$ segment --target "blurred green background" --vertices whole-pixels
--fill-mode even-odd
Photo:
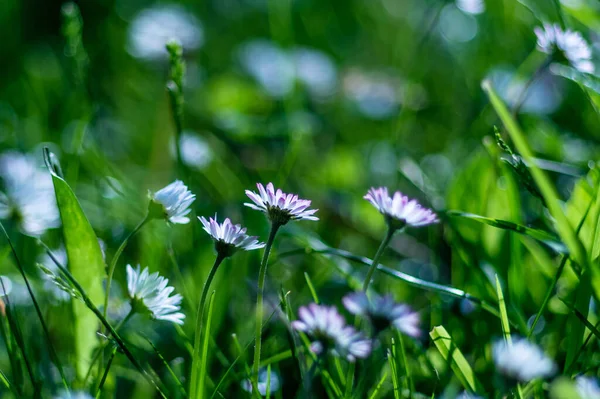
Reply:
[[[193,338],[194,312],[201,288],[214,258],[212,244],[195,215],[229,217],[265,240],[269,226],[263,215],[244,207],[246,189],[268,182],[313,201],[321,221],[288,225],[276,243],[276,254],[320,242],[372,258],[385,230],[384,221],[363,197],[369,187],[383,185],[416,198],[437,210],[456,209],[550,229],[542,203],[516,184],[493,143],[482,141],[500,124],[479,85],[488,77],[509,105],[514,104],[545,57],[535,49],[534,27],[562,17],[599,50],[600,3],[593,0],[534,1],[492,0],[427,1],[375,0],[221,0],[162,2],[126,0],[80,2],[83,42],[77,42],[78,24],[61,30],[61,1],[3,0],[0,5],[0,150],[33,154],[42,169],[41,147],[48,145],[61,161],[63,171],[110,258],[121,241],[145,214],[148,190],[157,190],[178,177],[197,195],[191,224],[169,227],[157,221],[146,227],[128,246],[117,267],[115,286],[125,292],[125,263],[141,264],[168,277],[183,297],[187,323],[180,332],[166,324],[136,318],[126,327],[125,338],[139,346],[162,377],[166,372],[138,332],[147,333],[180,375],[185,376],[189,360],[184,337]],[[554,272],[541,268],[534,255],[554,257],[548,249],[488,226],[445,217],[442,225],[397,236],[382,263],[416,277],[457,287],[493,303],[495,298],[493,274],[497,272],[506,288],[510,314],[523,326],[538,309]],[[569,173],[551,173],[564,200],[570,197],[577,178],[586,174],[599,153],[599,116],[580,86],[545,70],[530,86],[518,117],[537,156]],[[235,332],[243,343],[250,340],[260,251],[237,254],[223,265],[216,277],[215,353],[209,377],[218,379],[237,354],[230,336]],[[443,323],[471,358],[489,359],[489,339],[502,335],[498,320],[469,303],[418,290],[383,275],[375,282],[380,292],[388,292],[421,311],[423,330]],[[293,309],[312,301],[302,273],[308,272],[325,303],[336,304],[349,289],[345,273],[363,276],[365,269],[335,258],[307,255],[286,257],[268,270],[267,301],[277,306],[279,290],[290,291]],[[60,309],[68,309],[64,301],[53,301],[35,264],[42,252],[35,239],[20,235],[14,222],[6,225],[25,267],[34,278],[57,349],[67,360],[70,344]],[[169,65],[164,43],[173,36],[182,42],[186,64],[184,133],[180,141],[183,165],[178,166],[175,151],[175,128],[166,89]],[[559,358],[566,313],[557,298],[538,332]],[[112,383],[132,397],[152,392],[129,368],[126,359],[118,358]],[[288,349],[284,326],[275,321],[267,326],[263,358]],[[48,361],[34,313],[21,312],[30,342],[41,366]],[[6,245],[2,242],[0,272],[14,280],[14,296],[23,288]],[[419,390],[427,395],[442,390],[447,373],[433,386],[425,365],[414,377]],[[298,389],[291,359],[278,364],[284,385],[283,398]],[[409,349],[418,371],[429,346],[426,338]],[[492,384],[490,363],[481,360],[472,365],[487,384]],[[60,230],[52,229],[42,237],[52,248],[60,247]],[[123,295],[114,296],[112,318],[119,319]],[[228,391],[233,396],[241,388],[234,378]],[[0,347],[0,368],[9,364]],[[31,307],[23,293],[19,306]],[[572,212],[574,225],[582,213]],[[244,378],[241,366],[235,378]]]

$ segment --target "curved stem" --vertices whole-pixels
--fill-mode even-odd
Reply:
[[[382,241],[380,246],[377,251],[369,269],[363,284],[362,290],[366,292],[375,271],[376,270],[382,255],[389,243],[394,234],[395,230],[393,228],[389,227],[387,231],[386,235]]]
[[[148,213],[144,218],[130,233],[122,242],[117,250],[114,255],[108,269],[106,288],[104,304],[103,312],[103,316],[106,317],[107,313],[108,304],[110,293],[111,284],[116,264],[120,256],[127,244],[130,239],[147,223],[151,220]]]
[[[528,80],[523,88],[520,93],[518,98],[513,107],[512,112],[513,117],[516,117],[520,110],[520,109],[526,100],[529,89],[533,84],[541,75],[544,70],[549,66],[552,60],[552,56],[548,56],[543,62],[536,70],[529,80]]]
[[[388,225],[388,229],[373,259],[362,286],[362,290],[366,293],[374,273],[379,263],[381,257],[388,245],[396,230],[392,227]],[[352,391],[355,374],[355,364],[354,362],[349,365],[347,372],[346,379],[345,397],[350,397],[351,391]],[[356,315],[354,323],[355,328],[360,326],[360,319]]]
[[[273,222],[268,240],[266,243],[265,249],[259,272],[256,312],[255,341],[254,361],[252,370],[253,374],[251,378],[253,390],[253,395],[260,397],[258,386],[258,378],[260,362],[262,321],[263,319],[263,304],[264,288],[268,261],[271,248],[278,230],[281,226],[279,223]]]
[[[200,359],[200,350],[204,309],[208,292],[213,279],[219,266],[225,258],[222,254],[218,253],[214,263],[204,284],[197,311],[196,322],[196,328],[194,338],[194,342],[192,364],[190,388],[190,398],[195,398],[198,394],[198,389],[203,389],[203,387],[197,387],[198,382]]]

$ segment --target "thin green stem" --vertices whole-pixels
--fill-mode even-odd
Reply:
[[[197,311],[196,322],[196,327],[194,341],[190,389],[190,398],[196,398],[200,389],[204,387],[198,387],[198,383],[200,360],[200,351],[203,319],[206,300],[209,289],[213,279],[220,265],[225,258],[226,257],[219,252],[204,284]]]
[[[99,398],[104,384],[110,370],[111,365],[116,353],[117,349],[118,348],[114,347],[109,358],[104,372],[96,392],[95,398]]]
[[[252,370],[253,374],[251,378],[253,390],[253,395],[260,397],[258,389],[258,377],[260,364],[261,346],[261,337],[263,314],[263,305],[264,287],[266,278],[267,266],[271,249],[277,232],[281,226],[279,223],[273,222],[271,226],[271,229],[268,240],[266,244],[259,272],[256,312],[255,341],[254,361]]]
[[[26,285],[27,290],[32,300],[33,305],[43,330],[48,346],[50,357],[55,364],[60,374],[62,382],[67,392],[69,392],[69,388],[63,368],[54,346],[50,337],[50,334],[42,314],[41,309],[32,289],[16,251],[8,234],[3,225],[0,222],[0,226],[10,247],[16,262],[17,267]],[[2,292],[6,292],[4,288]]]
[[[377,269],[380,259],[392,238],[396,230],[390,224],[386,233],[372,261],[362,286],[362,290],[366,293],[375,271]],[[346,378],[345,395],[344,397],[350,397],[353,388],[355,373],[355,363],[350,363],[347,372]],[[354,326],[357,327],[360,325],[360,320],[357,315],[354,322]]]
[[[371,265],[364,280],[362,289],[366,293],[374,273],[379,263],[381,257],[392,238],[395,232],[395,228],[389,227],[385,236],[381,243],[381,244],[374,257]]]
[[[117,262],[121,254],[125,248],[129,240],[147,223],[151,220],[148,213],[143,219],[130,233],[122,242],[117,250],[114,255],[108,269],[106,289],[103,312],[103,317],[106,317],[107,313],[108,304],[110,293],[111,284]]]

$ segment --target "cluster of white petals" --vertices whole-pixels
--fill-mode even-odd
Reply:
[[[246,194],[254,203],[245,203],[244,205],[256,210],[266,213],[271,221],[282,225],[286,224],[289,220],[319,220],[314,215],[318,209],[308,209],[311,204],[310,200],[300,199],[296,194],[286,194],[280,189],[275,190],[272,183],[268,183],[266,188],[261,184],[257,182],[258,193],[246,189]]]
[[[154,194],[150,194],[151,199],[150,210],[153,217],[163,217],[173,224],[186,224],[191,220],[186,216],[191,212],[190,205],[195,201],[195,195],[191,193],[182,181],[176,179],[176,181],[161,189]],[[153,215],[154,205],[158,205],[159,211]]]
[[[153,318],[168,321],[182,325],[184,322],[185,315],[179,312],[182,296],[178,294],[171,296],[175,288],[168,286],[168,280],[161,276],[157,272],[150,274],[147,268],[140,272],[140,265],[135,270],[131,265],[127,265],[127,282],[129,295],[136,305],[140,302],[147,308]]]
[[[364,358],[368,357],[371,351],[371,341],[362,335],[362,333],[347,325],[343,317],[339,313],[335,307],[322,306],[314,303],[299,309],[299,320],[293,321],[292,325],[296,330],[304,332],[312,339],[311,349],[315,354],[320,354],[329,349],[333,354],[344,357],[349,361],[353,362],[358,358]]]
[[[432,210],[423,207],[414,199],[410,199],[397,190],[391,198],[386,187],[370,188],[364,198],[368,200],[373,206],[391,222],[399,228],[403,227],[406,225],[416,227],[430,225],[439,221],[436,214]]]
[[[521,382],[528,382],[535,379],[551,377],[556,371],[556,364],[536,345],[523,338],[513,338],[511,345],[502,340],[493,344],[493,359],[498,371],[508,377]]]
[[[415,337],[419,337],[421,333],[419,326],[419,314],[415,312],[407,305],[395,302],[391,295],[382,296],[372,293],[370,300],[364,292],[357,292],[345,296],[342,301],[347,310],[351,313],[356,315],[360,315],[369,319],[376,330],[380,331],[392,326],[408,336]]]
[[[223,253],[229,256],[237,249],[242,249],[247,251],[262,248],[266,245],[258,241],[258,237],[254,236],[250,236],[246,234],[246,228],[242,228],[239,224],[233,225],[229,218],[226,218],[223,223],[218,223],[216,214],[214,218],[207,219],[203,217],[199,217],[204,229],[215,241],[216,248],[219,252],[224,251]]]
[[[590,45],[587,43],[580,33],[569,30],[564,31],[558,24],[554,24],[544,23],[543,27],[536,27],[534,31],[537,37],[537,45],[539,50],[550,55],[560,54],[575,68],[582,72],[590,73],[594,73],[594,66],[592,62],[592,53]]]

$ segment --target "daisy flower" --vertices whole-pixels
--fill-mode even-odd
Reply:
[[[216,214],[214,219],[210,217],[208,221],[205,217],[199,217],[204,229],[215,241],[215,248],[217,252],[225,257],[233,255],[237,250],[242,249],[247,251],[262,248],[266,245],[258,241],[257,236],[250,236],[246,234],[246,228],[242,228],[240,224],[233,225],[229,218],[226,218],[223,223],[218,223]]]
[[[378,188],[371,188],[363,198],[367,200],[385,217],[389,225],[396,229],[400,229],[406,226],[418,227],[433,224],[439,221],[436,214],[431,210],[423,207],[414,199],[410,199],[397,190],[391,198],[386,187],[380,187]]]
[[[371,341],[365,337],[351,326],[346,325],[344,318],[340,315],[335,307],[330,307],[318,305],[314,303],[299,309],[299,320],[292,321],[292,327],[297,330],[305,333],[312,339],[311,350],[317,354],[325,353],[330,350],[335,355],[345,357],[348,361],[353,362],[358,358],[364,358],[368,357],[371,351]]]
[[[0,219],[12,218],[17,221],[20,229],[24,234],[32,236],[41,236],[47,229],[58,228],[61,224],[60,217],[56,201],[52,179],[49,173],[39,168],[34,157],[14,152],[8,152],[0,155],[0,176],[4,182],[5,194],[0,193]]]
[[[254,203],[244,203],[244,205],[256,210],[264,212],[272,222],[281,225],[285,225],[291,220],[319,220],[314,215],[318,209],[307,209],[311,204],[310,200],[299,199],[297,195],[284,193],[279,189],[275,190],[272,183],[268,183],[266,188],[261,184],[257,182],[258,193],[248,190],[245,191],[247,195]]]
[[[181,325],[184,323],[185,314],[179,312],[182,296],[178,294],[171,296],[174,288],[167,285],[169,280],[159,276],[158,271],[150,275],[147,267],[140,274],[140,265],[135,270],[131,265],[127,265],[126,269],[127,273],[128,292],[132,302],[132,309],[138,311],[141,309],[147,309],[153,318],[172,322]]]
[[[415,338],[419,336],[421,332],[419,326],[419,315],[408,306],[404,304],[396,303],[391,295],[380,296],[372,293],[370,301],[364,292],[357,292],[345,296],[342,300],[343,304],[350,313],[368,318],[371,322],[376,332],[380,332],[392,326],[407,335]]]
[[[494,362],[498,371],[507,377],[522,382],[528,382],[535,379],[551,377],[556,371],[556,366],[552,360],[536,345],[522,338],[513,339],[512,345],[508,345],[505,341],[501,340],[494,343],[492,351]]]
[[[191,193],[182,181],[177,180],[153,194],[149,192],[150,199],[149,210],[149,215],[154,218],[163,218],[171,223],[178,224],[187,224],[190,220],[186,215],[191,212],[190,205],[195,201],[195,195]]]
[[[537,46],[539,50],[555,57],[559,60],[566,61],[581,72],[594,73],[594,66],[591,60],[592,56],[591,48],[579,32],[575,32],[570,30],[563,31],[561,27],[557,24],[544,23],[543,27],[536,27],[534,31],[537,37]]]

